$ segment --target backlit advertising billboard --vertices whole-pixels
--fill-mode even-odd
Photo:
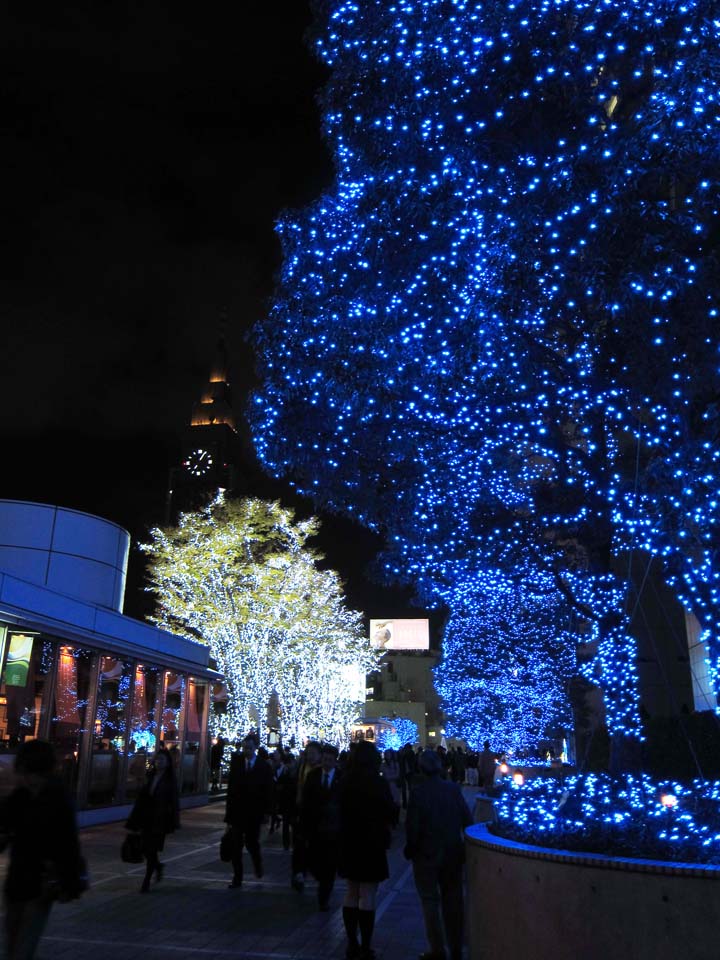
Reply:
[[[397,651],[424,650],[429,650],[429,621],[425,619],[370,619],[370,636],[371,646],[379,650]]]

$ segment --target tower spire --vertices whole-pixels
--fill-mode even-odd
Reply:
[[[211,367],[209,379],[199,401],[193,405],[190,427],[226,425],[236,432],[235,418],[232,408],[231,390],[228,372],[228,361],[226,344],[227,310],[222,309],[219,320],[219,334],[214,357]]]

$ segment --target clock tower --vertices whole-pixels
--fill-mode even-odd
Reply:
[[[200,508],[221,489],[231,492],[237,484],[240,447],[231,400],[227,355],[224,338],[220,336],[209,378],[198,402],[193,405],[190,423],[183,433],[181,463],[170,471],[166,510],[166,523],[175,523],[178,513]]]

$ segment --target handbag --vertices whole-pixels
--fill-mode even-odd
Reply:
[[[232,858],[232,851],[233,845],[232,834],[232,830],[228,830],[223,835],[220,842],[220,860],[225,863],[231,862]]]
[[[138,833],[128,833],[124,839],[121,846],[121,860],[126,863],[136,864],[142,863],[144,859],[142,847],[142,836]]]

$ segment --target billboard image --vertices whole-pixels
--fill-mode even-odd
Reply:
[[[370,620],[370,639],[372,647],[379,650],[404,651],[429,649],[429,621],[425,619],[389,619],[385,620],[374,619]]]
[[[5,669],[4,680],[6,686],[26,687],[27,682],[34,637],[22,634],[11,634],[9,647]]]

